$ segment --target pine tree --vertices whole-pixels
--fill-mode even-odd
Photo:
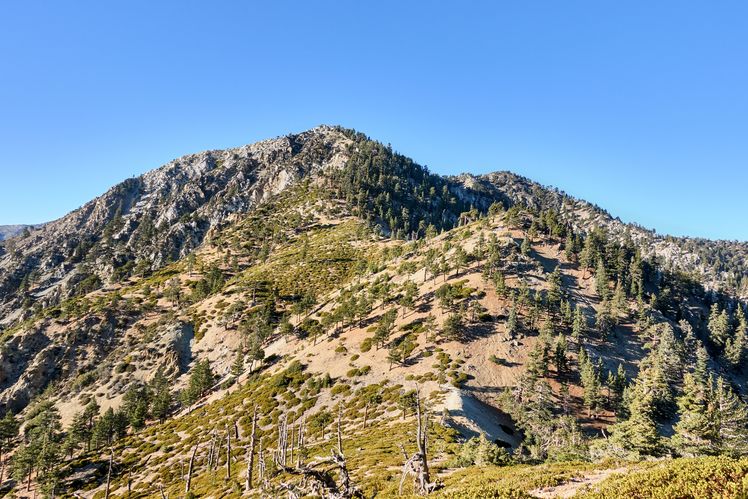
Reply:
[[[457,275],[459,275],[461,269],[465,267],[467,263],[467,255],[465,251],[461,245],[459,245],[454,249],[453,259],[454,267],[456,270]]]
[[[557,266],[550,275],[548,281],[549,285],[548,296],[548,306],[551,311],[556,311],[560,309],[562,294],[562,288],[561,290],[562,283],[560,271],[559,267]]]
[[[571,326],[573,321],[573,313],[571,305],[568,300],[562,300],[561,310],[562,322],[565,327]]]
[[[557,376],[562,377],[567,373],[569,364],[567,353],[568,348],[566,338],[562,333],[556,339],[554,351],[554,362],[556,369]]]
[[[190,405],[199,399],[212,387],[214,380],[214,376],[209,362],[206,358],[205,360],[197,362],[193,368],[189,379],[188,386],[182,393],[182,400],[185,405]]]
[[[610,394],[610,402],[613,410],[618,414],[620,410],[623,399],[624,392],[627,386],[627,376],[622,364],[619,364],[615,374],[610,371],[608,378],[608,387]]]
[[[170,388],[168,379],[165,376],[162,368],[159,368],[150,383],[151,389],[153,393],[153,398],[151,410],[153,417],[158,419],[161,422],[165,421],[173,403],[173,397]]]
[[[514,338],[515,334],[517,333],[518,327],[518,317],[516,307],[513,303],[509,311],[508,318],[506,324],[506,329],[507,333],[510,338]]]
[[[605,300],[604,299],[596,313],[595,320],[595,326],[603,342],[607,341],[612,334],[615,323],[611,314],[609,301]]]
[[[716,430],[711,402],[711,395],[708,385],[695,377],[692,373],[684,373],[683,393],[677,400],[679,420],[673,427],[675,433],[672,439],[673,444],[680,454],[687,456],[693,456],[705,454],[712,454],[716,452]]]
[[[587,326],[586,319],[582,311],[580,306],[577,306],[574,311],[574,317],[572,327],[572,337],[574,341],[577,345],[581,345],[581,343],[584,338],[586,332]]]
[[[642,388],[640,384],[627,388],[625,398],[628,402],[627,411],[629,415],[627,419],[617,423],[611,428],[612,436],[610,440],[621,448],[637,455],[650,456],[659,456],[663,450],[663,441],[659,434],[654,418],[654,404],[651,394]]]
[[[581,381],[584,391],[584,404],[588,411],[588,416],[598,409],[601,401],[600,394],[600,373],[598,367],[589,357],[585,349],[581,349],[579,359],[579,368]]]
[[[744,313],[741,305],[738,305],[735,316],[735,331],[732,337],[727,339],[724,352],[724,356],[728,366],[735,371],[741,370],[746,358],[746,348],[748,348],[748,327]]]
[[[609,281],[607,269],[604,262],[603,258],[598,258],[595,276],[596,289],[599,297],[603,300],[607,299],[610,293],[609,288]]]
[[[574,262],[576,258],[576,250],[574,242],[574,238],[572,232],[568,231],[566,241],[564,247],[565,257],[568,262]]]
[[[530,242],[527,237],[525,237],[522,242],[520,247],[520,251],[523,256],[528,256],[530,252],[531,248]]]
[[[447,316],[444,322],[442,328],[442,335],[445,339],[450,340],[456,340],[460,338],[462,334],[463,321],[461,313],[452,313]]]
[[[507,288],[504,275],[501,271],[496,271],[493,276],[496,292],[498,296],[502,297],[506,297],[507,292]]]
[[[710,333],[710,338],[713,343],[718,346],[724,346],[730,335],[730,328],[729,319],[726,310],[720,310],[719,306],[715,303],[711,307],[708,324],[708,328]]]
[[[718,377],[714,391],[715,415],[718,427],[717,438],[720,453],[729,455],[734,457],[743,456],[748,452],[748,406],[731,390],[722,377]]]
[[[620,280],[617,281],[612,301],[613,314],[618,315],[625,314],[627,310],[626,303],[626,298],[624,290]]]
[[[231,367],[231,374],[235,377],[233,378],[238,378],[244,371],[244,353],[239,349],[235,355],[235,359]]]
[[[395,309],[391,309],[383,314],[375,330],[374,337],[374,341],[379,349],[387,343],[393,330],[397,312]]]

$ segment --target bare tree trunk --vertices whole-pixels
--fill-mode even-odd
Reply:
[[[255,404],[253,412],[252,426],[249,449],[247,457],[247,474],[245,488],[245,490],[248,494],[252,488],[252,476],[254,465],[254,457],[256,437],[257,417],[257,407]]]
[[[401,443],[400,446],[405,459],[405,463],[403,467],[399,488],[399,493],[402,493],[402,488],[407,475],[412,475],[414,479],[414,490],[417,494],[426,495],[437,489],[438,484],[430,481],[430,474],[428,466],[427,430],[428,416],[422,412],[420,394],[417,386],[416,389],[416,410],[417,424],[416,431],[417,451],[410,458]]]
[[[113,449],[110,449],[110,456],[107,476],[105,492],[105,499],[109,499],[110,487],[111,479],[111,475],[113,464]]]
[[[216,441],[216,434],[214,429],[211,438],[211,446],[209,452],[207,466],[208,471],[212,471],[216,453],[215,449]]]
[[[305,414],[303,414],[299,427],[297,439],[297,465],[299,468],[302,464],[303,457],[303,450],[305,443]]]
[[[292,423],[291,427],[290,446],[290,448],[289,459],[292,464],[294,460],[295,433],[295,427]]]
[[[198,441],[195,446],[189,462],[188,471],[186,481],[185,489],[185,493],[189,493],[191,486],[191,480],[193,472],[194,463],[196,455],[200,442]]]
[[[227,424],[226,429],[226,433],[227,437],[226,444],[226,452],[227,456],[226,467],[226,479],[230,481],[231,473],[231,435]]]
[[[264,480],[265,466],[264,451],[262,445],[263,441],[262,436],[259,441],[258,462],[258,477],[261,482]]]

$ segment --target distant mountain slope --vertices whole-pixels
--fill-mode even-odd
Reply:
[[[337,127],[322,126],[308,131],[223,151],[210,151],[184,156],[141,176],[124,181],[77,210],[34,231],[29,237],[14,240],[12,247],[0,249],[0,325],[17,319],[22,297],[18,288],[32,279],[34,289],[25,297],[46,307],[75,292],[80,282],[98,285],[111,280],[160,268],[165,262],[185,256],[233,214],[246,213],[302,178],[326,177],[346,200],[357,207],[359,215],[386,231],[395,230],[397,237],[408,238],[423,234],[428,224],[447,229],[456,222],[458,214],[472,204],[484,213],[492,203],[521,204],[538,210],[557,209],[565,221],[584,233],[601,226],[620,240],[630,237],[646,255],[661,259],[665,265],[699,277],[708,288],[721,288],[739,296],[748,296],[748,244],[662,236],[634,225],[622,223],[601,209],[506,171],[476,177],[468,174],[444,178],[429,173],[410,159],[393,153],[385,146],[360,134]]]
[[[21,233],[25,229],[31,227],[30,225],[0,225],[0,241],[13,237]]]

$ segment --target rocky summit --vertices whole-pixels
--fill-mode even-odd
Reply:
[[[0,226],[0,417],[0,493],[12,497],[315,497],[336,498],[432,495],[436,497],[745,497],[748,469],[747,351],[748,243],[665,236],[614,217],[603,209],[507,171],[481,175],[441,176],[363,134],[336,126],[323,126],[237,148],[188,155],[120,184],[58,220],[38,226]]]

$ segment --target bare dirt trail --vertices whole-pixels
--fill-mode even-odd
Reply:
[[[606,479],[614,474],[625,473],[629,471],[625,466],[620,468],[592,471],[553,487],[547,487],[536,489],[529,491],[530,495],[539,499],[564,498],[570,498],[575,496],[578,492],[582,492]]]

